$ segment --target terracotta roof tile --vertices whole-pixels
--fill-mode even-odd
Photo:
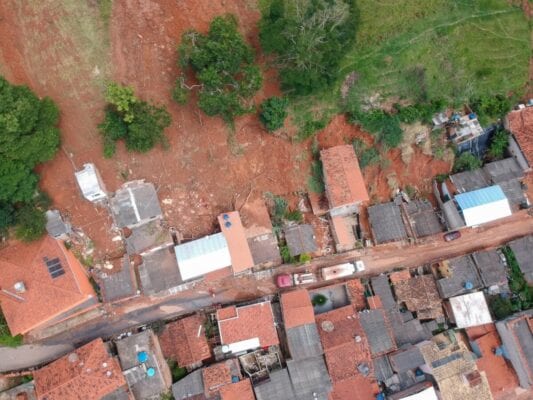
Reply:
[[[469,340],[473,341],[478,339],[478,338],[496,330],[495,324],[494,323],[490,323],[488,324],[480,325],[472,327],[468,327],[466,330],[466,333],[469,339]]]
[[[109,355],[102,339],[96,339],[88,344],[38,370],[33,373],[36,392],[39,400],[97,400],[127,385],[117,360]]]
[[[360,310],[365,309],[367,304],[364,292],[365,292],[365,288],[359,279],[352,279],[346,282],[346,288],[352,304],[356,310]]]
[[[237,317],[237,308],[234,306],[229,306],[224,308],[217,310],[217,320],[223,320]]]
[[[279,341],[274,323],[274,318],[270,302],[267,301],[246,306],[238,307],[229,307],[236,310],[236,317],[228,317],[228,313],[225,308],[218,310],[217,315],[220,336],[222,344],[230,344],[258,337],[261,347],[266,347],[279,344]]]
[[[394,284],[411,279],[411,276],[409,270],[404,270],[400,271],[394,272],[389,275],[389,278],[392,284]]]
[[[211,366],[207,367],[202,370],[202,374],[205,392],[205,396],[208,398],[213,396],[220,390],[222,386],[226,385],[231,384],[232,380],[231,372],[229,367],[226,363],[222,362],[223,363],[218,363]]]
[[[315,319],[313,307],[307,290],[303,289],[300,289],[284,293],[281,296],[281,304],[285,328],[287,329],[311,323],[315,323]]]
[[[357,376],[334,383],[332,391],[329,396],[329,400],[375,400],[377,395],[379,392],[379,387],[376,382],[372,380],[359,375]]]
[[[0,292],[0,303],[7,322],[13,335],[25,333],[77,306],[96,296],[84,270],[79,261],[64,247],[63,243],[46,235],[41,240],[30,243],[15,243],[0,252],[0,288],[15,294],[15,296]],[[45,257],[51,260],[58,258],[64,271],[63,275],[52,278],[44,261]],[[22,282],[26,289],[24,293],[16,293],[14,287],[16,282]],[[22,300],[15,297],[19,296]]]
[[[533,107],[526,107],[525,109],[512,111],[507,115],[508,124],[508,128],[513,134],[529,164],[529,165],[533,167]]]
[[[438,318],[443,315],[442,303],[435,280],[432,275],[422,275],[394,283],[394,292],[399,302],[404,302],[409,311],[420,313],[419,318],[424,319]]]
[[[252,256],[238,210],[233,212],[223,213],[218,216],[218,221],[225,238],[227,242],[231,258],[233,273],[239,273],[251,268],[254,264]]]
[[[350,145],[337,146],[321,151],[321,160],[323,165],[324,177],[330,208],[338,207],[354,203],[364,202],[369,200],[368,194],[362,174],[353,147]]]
[[[164,357],[177,361],[178,365],[186,367],[187,366],[198,363],[211,357],[211,351],[205,335],[205,331],[204,327],[205,317],[197,314],[192,316],[184,318],[166,325],[165,329],[159,338]]]
[[[227,385],[221,388],[220,392],[221,400],[255,400],[251,384],[249,379],[245,379],[238,382]]]
[[[501,345],[501,341],[497,332],[493,329],[492,331],[480,337],[475,341],[482,355],[476,362],[479,370],[486,373],[487,378],[491,392],[495,396],[502,392],[510,391],[518,386],[518,379],[513,369],[502,356],[497,356],[493,351]]]

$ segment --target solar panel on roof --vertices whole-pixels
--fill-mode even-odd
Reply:
[[[44,256],[43,260],[45,263],[52,278],[54,279],[60,276],[65,274],[65,272],[63,268],[59,259],[60,258],[55,258],[51,260]]]

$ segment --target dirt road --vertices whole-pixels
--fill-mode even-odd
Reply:
[[[225,278],[214,282],[203,282],[191,290],[182,292],[174,296],[160,299],[139,298],[116,307],[108,307],[108,314],[63,333],[40,340],[41,343],[50,344],[68,343],[81,344],[99,336],[107,338],[139,325],[188,313],[213,305],[247,300],[278,293],[271,275],[267,273],[260,276],[252,275]],[[291,272],[302,270],[317,270],[322,267],[360,258],[366,263],[366,271],[359,277],[367,277],[398,268],[410,268],[484,249],[500,246],[513,239],[533,233],[533,218],[524,211],[520,211],[512,216],[481,228],[464,230],[461,239],[447,243],[443,241],[441,235],[435,236],[418,245],[404,246],[394,244],[328,256],[315,259],[309,264],[304,266],[284,265],[278,268],[272,273]],[[319,282],[315,286],[324,286],[326,282]]]

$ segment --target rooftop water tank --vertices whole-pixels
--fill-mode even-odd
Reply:
[[[149,368],[148,368],[146,372],[148,377],[153,377],[155,374],[155,369],[151,367]]]
[[[139,362],[143,363],[147,361],[148,359],[148,354],[144,351],[140,351],[142,352],[137,353],[137,358]]]
[[[464,285],[464,288],[468,290],[472,290],[473,288],[473,283],[469,281],[466,281]]]
[[[225,223],[225,227],[228,228],[230,228],[232,224],[230,223],[232,222],[226,221]]]

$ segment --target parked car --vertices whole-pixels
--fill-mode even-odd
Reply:
[[[447,233],[443,236],[443,237],[445,241],[449,242],[460,238],[461,237],[461,233],[458,231],[452,231]]]
[[[276,278],[276,283],[279,288],[285,288],[300,285],[313,283],[317,281],[317,276],[313,273],[297,273],[291,274],[285,273],[283,274],[279,274]]]

